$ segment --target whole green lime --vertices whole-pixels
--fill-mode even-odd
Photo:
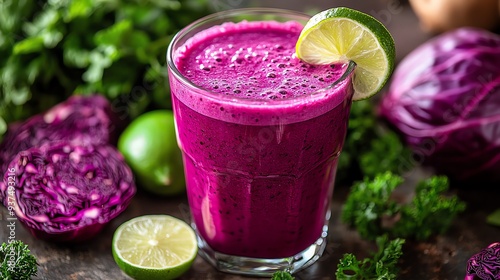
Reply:
[[[163,195],[167,196],[179,194],[185,191],[185,183],[181,151],[178,147],[176,137],[174,120],[172,111],[166,110],[155,110],[143,114],[138,117],[129,124],[119,137],[118,148],[135,175],[138,185],[144,189],[155,194]]]

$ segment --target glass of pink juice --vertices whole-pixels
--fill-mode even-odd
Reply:
[[[320,257],[325,247],[338,157],[344,143],[353,93],[352,80],[355,64],[311,65],[302,62],[295,56],[295,45],[301,30],[310,16],[295,12],[273,9],[242,9],[220,12],[196,21],[179,32],[170,44],[167,54],[171,94],[176,125],[178,143],[183,153],[188,198],[193,224],[199,239],[200,254],[220,270],[233,273],[268,276],[276,271],[286,269],[292,273],[308,266]]]

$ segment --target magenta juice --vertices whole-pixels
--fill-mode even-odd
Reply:
[[[176,69],[170,72],[170,83],[179,145],[183,153],[188,197],[193,221],[200,236],[213,250],[224,254],[256,258],[284,258],[300,253],[321,237],[329,210],[334,183],[337,160],[345,138],[349,111],[353,92],[350,75],[333,85],[346,71],[347,65],[309,65],[297,59],[293,50],[303,25],[293,21],[282,23],[272,21],[244,22],[226,23],[199,32],[174,51],[173,58]]]

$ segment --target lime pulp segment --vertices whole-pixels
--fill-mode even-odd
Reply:
[[[395,52],[394,40],[383,24],[371,16],[349,8],[341,7],[327,10],[317,14],[311,18],[305,26],[296,44],[296,52],[299,59],[311,64],[323,64],[342,63],[353,60],[357,66],[354,81],[354,100],[359,100],[367,98],[377,93],[385,84],[389,78],[394,68]]]

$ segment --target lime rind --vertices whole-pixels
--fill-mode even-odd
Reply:
[[[322,64],[341,63],[351,60],[357,64],[354,81],[354,93],[353,100],[365,99],[379,92],[388,80],[394,68],[395,52],[394,40],[384,25],[376,19],[369,15],[349,8],[340,7],[327,10],[317,14],[310,19],[305,26],[297,42],[296,51],[298,58],[310,64]]]

